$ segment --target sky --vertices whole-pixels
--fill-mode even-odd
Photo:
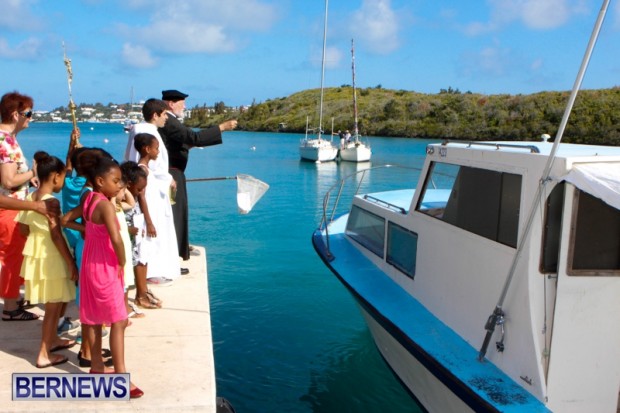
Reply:
[[[188,94],[187,107],[222,102],[229,106],[248,105],[288,96],[299,91],[320,87],[325,0],[0,0],[0,71],[3,93],[14,90],[34,97],[35,109],[48,110],[69,104],[67,73],[63,60],[63,50],[71,61],[73,73],[71,88],[75,103],[122,103],[160,97],[163,89],[176,89]],[[325,87],[351,85],[351,40],[355,39],[356,85],[430,93],[449,88],[485,94],[524,94],[572,88],[603,1],[594,0],[330,0],[328,11]],[[585,89],[611,88],[620,84],[620,6],[612,1],[583,83]]]

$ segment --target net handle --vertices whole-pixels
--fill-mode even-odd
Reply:
[[[186,179],[186,182],[200,182],[207,181],[226,180],[231,180],[231,179],[235,180],[238,178],[235,176],[223,176],[225,177],[221,177],[201,178],[194,178]]]

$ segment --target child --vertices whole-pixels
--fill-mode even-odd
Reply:
[[[145,222],[144,215],[139,204],[146,206],[146,202],[144,199],[144,191],[147,184],[147,174],[137,163],[130,161],[126,161],[121,166],[122,175],[127,184],[127,194],[140,202],[134,202],[133,208],[129,209],[125,209],[125,218],[130,235],[131,245],[131,260],[133,267],[134,279],[136,288],[136,292],[134,302],[130,304],[133,312],[144,314],[143,312],[139,312],[138,307],[145,308],[160,308],[161,304],[155,298],[151,299],[146,280],[146,260],[140,257],[140,248],[145,234],[145,230],[144,226]]]
[[[132,239],[132,259],[136,284],[136,294],[134,302],[138,307],[149,309],[154,309],[161,308],[162,301],[153,294],[148,288],[146,278],[149,258],[153,245],[147,242],[145,238],[145,232],[149,233],[148,226],[145,231],[145,222],[150,222],[150,218],[147,203],[145,199],[145,190],[147,186],[148,172],[148,168],[140,167],[137,163],[130,161],[126,161],[120,166],[127,181],[127,189],[138,201],[132,210],[126,212],[127,223],[133,236]],[[138,138],[141,146],[144,142],[152,142],[152,135],[146,135],[142,138]]]
[[[122,174],[121,189],[114,200],[116,211],[116,217],[119,223],[121,237],[124,244],[126,261],[124,268],[124,295],[128,318],[140,318],[146,316],[137,309],[133,310],[129,305],[128,298],[128,288],[134,285],[134,274],[132,262],[130,258],[132,253],[130,235],[127,222],[125,218],[125,210],[132,210],[135,204],[134,199],[127,189],[127,183]]]
[[[156,237],[147,238],[147,242],[153,245],[154,254],[149,258],[148,283],[152,285],[163,286],[169,285],[175,279],[179,278],[181,274],[178,246],[176,242],[177,235],[170,197],[171,188],[177,186],[169,172],[168,156],[167,151],[157,130],[165,125],[167,117],[167,107],[164,102],[154,99],[148,99],[144,104],[142,110],[145,121],[136,125],[130,134],[130,141],[132,147],[128,148],[127,159],[143,164],[149,170],[148,183],[145,194],[150,214],[157,233]],[[149,144],[150,152],[148,159],[143,159],[147,153],[142,153],[136,145],[138,136],[145,134],[150,135],[155,138],[158,142]]]
[[[96,157],[86,155],[86,162],[82,158],[82,154],[92,152],[112,159],[111,155],[102,149],[98,148],[75,147],[74,138],[72,134],[72,142],[69,148],[68,155],[67,174],[65,178],[65,185],[62,190],[63,206],[63,211],[69,211],[80,206],[86,194],[92,191],[92,184],[87,177],[86,171],[94,167],[93,161]],[[67,214],[61,221],[70,246],[74,251],[75,259],[79,272],[81,268],[82,254],[84,244],[84,226],[81,217],[70,223],[68,218],[71,214]],[[90,326],[82,324],[81,329],[76,340],[81,346],[77,356],[80,367],[91,367],[91,352],[87,341],[81,339],[89,334]],[[102,349],[105,365],[110,367],[113,363],[110,349]],[[79,287],[76,292],[76,303],[80,306]],[[102,338],[109,336],[109,331],[104,327]],[[76,175],[71,174],[74,168]]]
[[[17,217],[20,231],[27,239],[23,252],[24,257],[20,274],[25,280],[25,298],[33,304],[45,303],[45,315],[42,327],[42,336],[40,348],[36,363],[36,368],[46,368],[64,363],[68,360],[65,356],[53,354],[57,350],[69,348],[75,345],[75,340],[59,339],[57,332],[57,325],[64,304],[75,298],[75,283],[78,279],[78,270],[62,232],[58,216],[46,216],[29,211],[21,211]],[[29,201],[42,201],[53,197],[52,193],[58,193],[64,185],[65,166],[61,160],[44,152],[40,151],[34,155],[39,182],[39,190],[27,196]]]
[[[86,178],[80,174],[73,174],[76,165],[79,154],[88,149],[81,146],[79,143],[80,132],[78,128],[74,128],[71,133],[69,146],[66,158],[66,172],[64,181],[64,185],[61,192],[62,206],[62,211],[68,211],[76,207],[79,203],[82,190],[86,182]],[[64,317],[65,309],[62,309],[59,321],[58,330],[58,334],[73,332],[81,326],[78,320],[73,321],[70,317]],[[62,228],[69,246],[75,258],[79,259],[76,253],[76,245],[81,238],[82,234],[76,230],[68,228]],[[76,295],[76,304],[80,297]],[[78,335],[78,342],[82,339]],[[79,260],[78,262],[78,272],[79,270]]]
[[[113,355],[114,373],[126,373],[124,358],[124,332],[127,325],[127,313],[124,300],[123,269],[125,262],[125,252],[119,229],[115,208],[110,199],[118,194],[121,188],[121,169],[114,160],[91,151],[81,155],[85,162],[94,165],[85,172],[94,189],[87,194],[79,207],[70,212],[70,221],[79,218],[79,212],[85,223],[85,235],[80,282],[80,318],[83,324],[91,325],[90,333],[84,339],[88,340],[91,352],[91,373],[104,373],[110,371],[105,369],[101,351],[101,342],[102,324],[111,323],[110,343]],[[131,382],[130,387],[130,398],[141,397],[144,393]]]

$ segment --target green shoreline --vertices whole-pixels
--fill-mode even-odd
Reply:
[[[486,95],[456,90],[449,88],[437,94],[424,94],[411,91],[377,88],[362,88],[357,90],[359,114],[359,131],[362,136],[376,136],[481,141],[495,140],[520,141],[538,141],[542,134],[556,135],[571,92],[542,92],[526,95]],[[243,131],[305,133],[307,119],[310,127],[318,127],[318,113],[319,89],[310,89],[285,97],[273,99],[243,107],[229,107],[223,102],[217,102],[211,106],[203,104],[188,108],[191,113],[184,121],[188,126],[200,128],[215,126],[229,119],[239,119],[238,129]],[[610,145],[620,145],[620,87],[579,91],[563,137],[564,142]],[[353,90],[349,85],[324,89],[323,118],[323,129],[327,134],[333,130],[353,130]],[[78,121],[93,121],[92,113],[108,121],[112,119],[121,124],[119,116],[140,115],[139,105],[121,104],[82,104],[77,109]],[[72,118],[66,107],[60,107],[44,114],[35,113],[34,120],[41,123],[54,117],[65,122]]]
[[[553,137],[557,133],[570,92],[543,92],[527,95],[484,95],[449,89],[436,94],[425,94],[401,90],[390,90],[377,87],[358,90],[359,124],[360,134],[368,136],[409,137],[421,138],[484,141],[489,140],[526,140],[537,141],[544,132]],[[213,126],[233,117],[239,119],[239,129],[250,131],[305,133],[307,115],[311,125],[317,126],[319,88],[296,93],[290,96],[253,104],[244,110],[227,108],[218,113],[204,106],[192,108],[192,116],[184,122],[190,126],[197,127]],[[620,145],[620,88],[616,87],[610,89],[584,90],[579,92],[563,138],[564,142],[610,145]],[[325,88],[323,110],[323,130],[330,133],[332,117],[335,130],[353,130],[352,88],[348,86]]]

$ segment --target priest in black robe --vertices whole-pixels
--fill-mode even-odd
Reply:
[[[184,260],[188,260],[190,256],[188,220],[188,204],[185,171],[188,162],[189,152],[192,147],[201,147],[222,144],[222,132],[234,129],[237,125],[237,120],[229,120],[219,125],[197,131],[182,124],[181,120],[185,109],[185,100],[189,95],[175,90],[163,90],[161,99],[168,104],[168,117],[164,127],[158,129],[168,152],[169,160],[169,171],[175,181],[177,190],[175,198],[175,203],[172,207],[174,221],[179,252],[179,256]]]

